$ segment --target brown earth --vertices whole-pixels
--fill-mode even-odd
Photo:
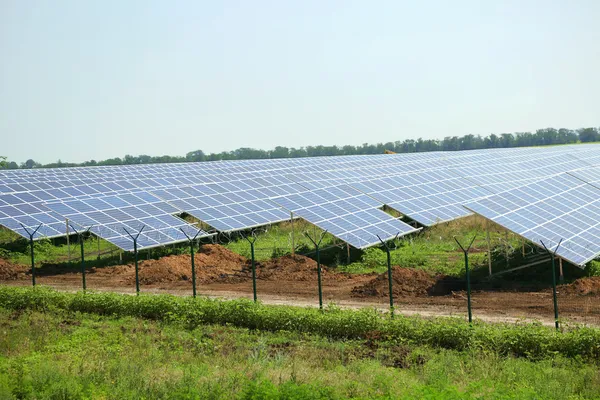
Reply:
[[[561,285],[556,289],[560,292],[572,295],[600,295],[600,277],[594,276],[596,277],[586,277],[578,279],[573,282],[565,285]]]
[[[441,282],[448,277],[441,275],[432,275],[422,270],[395,266],[392,270],[392,285],[394,297],[413,296],[425,296],[438,294],[440,286],[439,282]],[[388,276],[387,272],[378,275],[368,282],[362,285],[353,288],[352,293],[359,297],[369,297],[374,296],[381,297],[385,297],[389,296],[389,289]]]
[[[196,282],[200,284],[213,282],[223,279],[239,271],[248,263],[247,259],[219,245],[208,244],[203,246],[195,255]],[[139,262],[139,275],[140,283],[148,285],[191,280],[191,260],[190,255],[175,255],[156,259],[146,260]],[[123,265],[110,268],[91,268],[90,273],[101,275],[119,276],[126,283],[133,283],[135,279],[135,268],[134,264]]]
[[[318,265],[313,259],[300,255],[288,255],[277,258],[264,262],[260,262],[256,263],[256,277],[261,280],[280,281],[296,281],[303,282],[316,280],[318,275],[317,269]],[[321,272],[322,279],[337,281],[352,279],[352,275],[344,273],[339,273],[331,271],[322,265]],[[242,270],[232,276],[228,281],[233,283],[245,281],[251,279],[251,265],[247,264]]]
[[[27,274],[30,268],[22,265],[13,264],[6,260],[0,258],[0,281],[10,281],[24,279],[28,279]]]

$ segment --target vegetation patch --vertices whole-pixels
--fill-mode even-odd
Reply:
[[[471,326],[461,319],[453,318],[428,319],[417,317],[396,316],[392,319],[372,309],[344,310],[332,306],[321,312],[317,309],[282,306],[269,306],[246,300],[223,301],[200,298],[196,299],[164,295],[147,295],[135,296],[106,293],[64,293],[40,287],[34,288],[19,288],[0,286],[0,307],[15,310],[51,310],[55,309],[111,316],[127,316],[182,323],[190,327],[206,324],[220,324],[274,332],[283,331],[314,334],[337,339],[363,339],[375,334],[394,342],[458,350],[476,349],[502,355],[518,356],[538,360],[559,354],[565,357],[593,361],[600,359],[600,330],[586,327],[573,327],[561,332],[536,324],[489,324],[478,321]]]

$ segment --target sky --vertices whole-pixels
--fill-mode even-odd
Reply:
[[[572,128],[600,126],[600,2],[596,0],[402,1],[303,0],[299,1],[134,1],[0,0],[0,154],[18,162],[31,158],[39,162],[99,160],[127,155],[185,155],[188,151],[221,152],[243,147],[270,149],[276,146],[342,145],[461,135],[529,131],[547,127]]]

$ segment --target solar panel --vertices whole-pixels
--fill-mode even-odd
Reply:
[[[195,217],[222,232],[228,232],[280,222],[290,219],[290,215],[280,207],[266,200],[273,197],[305,190],[304,188],[284,178],[258,178],[212,184],[190,186],[177,189],[153,191],[153,193],[178,209]]]
[[[222,231],[229,231],[288,219],[287,213],[266,199],[289,194],[284,181],[297,183],[310,190],[324,189],[344,183],[353,185],[358,182],[365,185],[372,184],[375,179],[398,179],[402,176],[419,176],[425,179],[410,187],[400,185],[388,187],[389,194],[395,191],[403,195],[394,207],[423,223],[429,224],[466,215],[464,210],[455,203],[468,193],[470,197],[461,201],[469,201],[475,193],[469,193],[477,185],[494,192],[512,189],[542,179],[547,176],[579,168],[583,165],[599,163],[598,144],[587,145],[446,152],[438,152],[386,155],[367,155],[266,160],[227,161],[203,163],[155,164],[53,169],[0,170],[0,195],[17,195],[19,203],[17,208],[13,199],[0,205],[12,207],[2,211],[5,225],[19,229],[19,222],[5,212],[20,213],[19,221],[28,224],[45,221],[45,228],[57,224],[46,235],[61,235],[64,231],[63,216],[45,212],[36,212],[47,202],[101,198],[143,190],[150,192],[174,193],[184,188],[203,186],[216,189],[212,193],[188,194],[167,201],[182,211],[191,206],[199,219],[209,220],[211,225]],[[107,215],[92,214],[96,218],[107,221],[106,217],[119,221],[135,211],[129,209],[123,214],[113,210]],[[460,176],[467,178],[459,188],[457,183],[443,175],[453,170]],[[242,181],[255,180],[251,188],[235,187]],[[123,207],[115,199],[111,205],[116,209]],[[27,195],[40,199],[41,205]],[[274,184],[264,184],[265,179]]]
[[[562,242],[557,252],[559,256],[578,265],[583,265],[600,254],[600,189],[584,182],[568,174],[562,174],[532,184],[488,197],[465,205],[470,210],[502,226],[540,246],[542,240],[549,249],[554,250],[562,238]]]
[[[172,215],[178,212],[178,210],[162,200],[145,191],[138,191],[119,195],[111,195],[100,198],[94,198],[72,199],[60,202],[48,203],[46,207],[67,218],[81,228],[89,228],[92,233],[114,244],[125,251],[130,251],[134,249],[133,242],[129,234],[135,235],[143,228],[138,240],[138,248],[149,248],[187,240],[186,236],[179,229],[183,229],[189,236],[194,236],[199,232],[201,238],[210,234],[199,230],[185,221]]]
[[[29,192],[25,192],[21,193],[0,195],[0,224],[26,238],[31,238],[25,229],[32,233],[39,227],[38,231],[34,234],[34,239],[59,237],[65,235],[66,227],[65,220],[59,215],[54,213],[42,203],[47,197],[39,191]]]
[[[580,179],[597,187],[600,185],[600,167],[594,167],[590,168],[575,170],[568,173]]]
[[[352,186],[371,196],[424,225],[428,226],[469,215],[468,211],[461,206],[464,202],[489,196],[490,192],[450,171],[438,170],[412,173],[385,178],[354,183]]]
[[[378,209],[383,204],[347,185],[339,185],[341,186],[302,192],[275,198],[271,200],[297,215],[356,248],[361,249],[380,243],[377,234],[383,240],[393,239],[397,235],[402,236],[419,230],[394,218],[388,214]]]

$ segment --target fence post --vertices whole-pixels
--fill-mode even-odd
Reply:
[[[255,248],[254,246],[256,239],[255,235],[254,237],[254,232],[252,232],[253,238],[252,240],[246,236],[246,240],[250,243],[251,253],[251,270],[252,276],[253,294],[253,298],[254,302],[257,302],[257,290],[256,279],[255,256]],[[292,228],[293,226],[293,221],[292,223]],[[293,240],[292,238],[292,242],[293,244]],[[292,244],[292,248],[294,247]]]
[[[139,277],[138,258],[137,241],[140,235],[145,227],[145,224],[140,230],[135,237],[130,234],[124,226],[123,228],[126,233],[130,236],[133,241],[134,247],[135,271],[136,295],[140,296],[139,295],[140,290],[139,283]]]
[[[305,234],[310,241],[315,245],[317,261],[318,288],[319,300],[319,309],[323,311],[322,288],[321,266],[320,259],[320,245],[324,236],[328,232],[326,231],[322,232],[320,237],[318,241],[315,240],[318,238],[313,239],[306,231]]]
[[[556,257],[556,253],[562,241],[562,238],[552,253],[540,239],[540,241],[543,246],[551,258],[552,268],[552,274],[553,296],[554,309],[555,321],[555,326],[556,330],[559,330],[559,315],[557,299],[556,276],[556,268],[555,264]]]
[[[201,231],[199,229],[193,238],[190,238],[190,237],[181,227],[179,228],[186,237],[188,239],[190,246],[191,263],[192,275],[192,280],[193,296],[195,299],[197,294],[196,291],[196,275],[195,266],[194,245],[194,241],[197,237],[198,235]]]
[[[467,286],[467,296],[468,316],[469,324],[472,324],[472,316],[471,295],[470,272],[469,266],[468,255],[471,247],[477,235],[475,235],[466,249],[461,244],[456,237],[453,237],[463,252],[464,253],[465,263],[466,280]]]
[[[85,269],[84,250],[83,234],[88,232],[91,228],[91,226],[83,233],[79,232],[75,227],[71,225],[71,227],[78,237],[80,247],[81,259],[82,284],[84,294],[86,291],[86,273]]]
[[[33,232],[31,232],[22,224],[20,224],[21,226],[29,236],[30,240],[30,254],[31,258],[32,278],[32,286],[36,287],[35,266],[34,245],[34,241],[33,239],[35,235],[39,229],[42,225],[41,223]]]
[[[386,251],[387,259],[387,265],[388,285],[389,293],[390,315],[392,319],[394,316],[394,310],[393,287],[393,281],[391,263],[391,256],[389,247],[386,242],[383,241],[379,235],[376,235],[384,247]],[[395,241],[400,233],[398,232],[393,240]]]

